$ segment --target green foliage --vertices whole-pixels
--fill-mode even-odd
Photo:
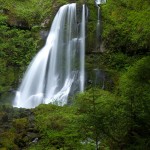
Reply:
[[[18,150],[17,144],[16,146],[14,143],[15,134],[12,132],[8,130],[9,131],[7,131],[3,133],[1,133],[0,140],[0,144],[3,144],[1,145],[3,146],[0,145],[0,147],[5,148],[8,150]]]
[[[113,0],[109,0],[106,5],[105,4],[102,8],[102,12],[104,25],[104,29],[103,36],[106,48],[107,48],[112,51],[121,51],[130,54],[136,54],[148,52],[150,47],[149,46],[150,28],[149,23],[150,25],[150,20],[148,19],[150,15],[149,7],[150,9],[150,4],[148,0],[127,1],[123,0],[119,1]]]
[[[25,64],[27,65],[31,59],[31,58],[36,51],[37,47],[37,41],[35,41],[33,36],[32,35],[30,31],[19,30],[17,29],[12,29],[6,26],[2,28],[0,28],[1,37],[0,40],[2,41],[1,48],[0,46],[1,55],[0,57],[6,61],[6,65],[8,66],[12,65],[13,66],[22,66]],[[5,42],[6,40],[7,38],[7,43]]]
[[[110,93],[109,92],[97,89],[90,89],[90,90],[84,93],[79,95],[76,100],[75,104],[77,108],[78,118],[78,126],[80,130],[80,132],[84,141],[88,143],[90,138],[92,143],[95,143],[96,147],[105,147],[109,146],[114,148],[117,147],[122,146],[126,139],[126,132],[128,128],[127,119],[125,116],[124,106],[124,102]],[[101,141],[101,143],[99,146],[99,141]]]
[[[78,127],[80,128],[80,132],[82,136],[82,140],[87,142],[94,143],[94,141],[96,146],[102,148],[108,147],[112,149],[118,149],[122,148],[131,150],[132,149],[148,149],[150,141],[149,134],[150,134],[149,125],[150,116],[149,118],[150,110],[150,68],[149,64],[150,60],[150,56],[147,56],[134,63],[133,66],[128,67],[127,71],[121,76],[117,92],[117,96],[106,91],[99,90],[94,88],[87,91],[77,96],[75,104],[78,116]],[[101,144],[99,146],[98,141],[101,141]]]
[[[24,0],[20,0],[22,1],[16,0],[6,0],[2,2],[0,1],[2,3],[2,7],[6,10],[8,10],[9,16],[8,14],[10,23],[11,22],[15,22],[13,21],[17,19],[23,21],[24,21],[31,27],[36,24],[38,24],[43,21],[49,15],[51,15],[51,9],[48,8],[52,7],[52,3],[51,1],[43,0],[45,1],[33,0],[28,0],[30,1]],[[11,19],[14,18],[14,20]]]
[[[128,56],[125,54],[121,52],[115,52],[117,53],[109,52],[105,52],[107,53],[103,53],[100,57],[100,60],[98,65],[99,65],[100,68],[106,68],[108,70],[112,70],[120,72],[125,71],[126,71],[127,68],[132,64],[138,60],[138,58],[134,56]]]
[[[17,119],[13,120],[13,127],[18,131],[16,132],[21,132],[26,128],[27,128],[28,123],[28,119],[26,118],[20,118],[22,119]]]
[[[139,90],[143,90],[143,89],[146,90],[146,87],[149,91],[149,88],[147,88],[149,86],[150,82],[150,76],[149,78],[150,70],[150,64],[149,66],[150,57],[148,56],[146,57],[145,57],[136,62],[133,66],[129,67],[127,73],[124,74],[121,79],[121,89],[123,90],[121,90],[123,94],[124,95],[128,96],[129,99],[131,94],[136,94],[131,90],[137,90],[134,88],[139,88],[139,86],[142,86],[143,88],[139,89]],[[129,89],[126,87],[133,87],[133,89]],[[138,92],[137,93],[141,94],[141,92],[137,91]],[[128,82],[125,81],[128,80]]]
[[[37,45],[39,42],[39,35],[38,37],[34,32],[34,31],[25,30],[21,30],[16,28],[10,27],[7,24],[7,17],[1,14],[0,15],[0,36],[1,34],[0,41],[1,44],[0,49],[0,74],[1,78],[0,83],[0,93],[4,94],[12,88],[12,86],[14,87],[17,82],[19,74],[22,70],[24,71],[26,67],[29,63],[31,60],[31,59],[36,52],[39,47]],[[37,36],[36,39],[35,40],[35,35]]]
[[[8,150],[17,150],[27,146],[30,143],[38,136],[36,129],[34,127],[33,115],[31,114],[31,110],[21,109],[11,107],[13,106],[8,105],[4,104],[6,105],[0,105],[0,133],[1,131],[0,138],[0,150],[1,148],[5,148]]]
[[[128,69],[128,71],[121,77],[119,87],[120,93],[122,97],[126,100],[126,110],[129,114],[131,127],[129,135],[130,139],[130,141],[132,144],[132,148],[136,149],[138,146],[144,148],[142,149],[147,149],[148,146],[149,148],[149,136],[150,132],[149,128],[150,124],[149,122],[150,118],[150,78],[150,68],[149,61],[150,63],[150,58],[149,56],[142,59],[141,59]]]
[[[66,106],[62,107],[49,104],[51,105],[41,105],[34,109],[35,116],[37,129],[39,130],[41,135],[41,139],[38,144],[33,146],[34,147],[37,149],[39,149],[42,147],[44,147],[48,149],[51,148],[51,149],[56,148],[61,148],[72,149],[75,147],[76,147],[80,146],[78,132],[77,134],[76,125],[76,117],[78,117],[74,115],[72,107],[68,107]]]
[[[96,47],[96,41],[95,43],[96,39],[96,31],[97,15],[97,10],[94,4],[94,0],[93,2],[87,2],[87,6],[89,11],[88,15],[87,26],[87,31],[86,35],[87,33],[86,44],[86,51],[89,52],[94,51],[94,50]]]

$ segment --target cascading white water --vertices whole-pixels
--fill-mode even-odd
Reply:
[[[80,52],[80,83],[81,81],[80,87],[80,91],[84,92],[82,91],[84,91],[84,87],[85,75],[85,69],[84,71],[85,67],[85,50],[84,52],[85,46],[85,5],[83,5],[82,14],[82,20],[81,27],[82,29],[80,34],[82,35],[80,35],[81,41],[80,47],[81,45]]]
[[[63,105],[67,103],[68,96],[72,88],[73,83],[78,86],[79,91],[84,91],[84,70],[85,48],[85,6],[83,5],[82,13],[82,17],[80,25],[77,21],[76,8],[76,4],[74,3],[72,4],[68,4],[61,7],[55,17],[45,45],[39,52],[35,57],[29,66],[27,72],[26,72],[20,87],[16,94],[14,102],[14,107],[33,108],[37,106],[42,103],[48,104],[49,103],[55,103],[59,105]]]

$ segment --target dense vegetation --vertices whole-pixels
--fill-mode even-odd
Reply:
[[[105,80],[105,88],[101,89],[97,86],[92,84],[88,86],[85,92],[76,96],[72,105],[62,107],[54,105],[41,105],[34,109],[25,109],[13,108],[12,106],[0,104],[0,150],[16,150],[20,149],[37,150],[53,150],[58,149],[63,150],[73,150],[71,149],[88,150],[100,149],[109,150],[148,150],[150,146],[150,55],[150,45],[149,41],[150,37],[150,0],[108,0],[106,5],[101,6],[103,32],[102,37],[102,41],[105,49],[103,53],[92,53],[95,49],[95,39],[97,15],[97,10],[92,0],[83,1],[79,0],[78,3],[86,3],[89,8],[89,17],[87,25],[87,57],[86,64],[87,70],[98,68],[102,69],[108,75],[111,82]],[[71,0],[59,0],[55,1],[43,0],[0,0],[0,65],[0,101],[1,103],[6,101],[2,95],[7,91],[11,91],[12,88],[16,88],[16,84],[18,84],[20,77],[35,54],[42,46],[44,42],[40,35],[40,31],[47,31],[57,10],[60,6],[69,2],[76,2]]]

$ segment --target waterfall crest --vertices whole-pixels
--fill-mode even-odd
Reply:
[[[27,70],[25,74],[21,84],[16,94],[14,101],[14,107],[33,108],[37,106],[42,103],[46,104],[50,103],[54,103],[59,105],[63,105],[67,103],[68,97],[70,93],[74,93],[76,91],[80,91],[80,92],[84,90],[84,71],[85,49],[85,7],[83,4],[82,11],[82,16],[79,23],[77,19],[76,3],[68,4],[61,7],[55,17],[50,30],[45,46],[41,49],[32,61]]]

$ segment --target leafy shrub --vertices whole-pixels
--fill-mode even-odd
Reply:
[[[127,122],[126,113],[124,107],[124,101],[112,94],[106,91],[101,90],[97,89],[90,89],[84,93],[77,96],[76,100],[75,105],[77,109],[77,113],[79,117],[77,118],[78,122],[78,126],[80,130],[83,140],[84,141],[88,143],[88,140],[91,139],[91,141],[97,148],[102,147],[114,147],[114,149],[123,145],[126,140],[126,131],[128,130],[128,126]],[[99,141],[101,141],[100,145]]]
[[[132,55],[137,54],[143,54],[149,51],[149,43],[150,31],[149,33],[150,28],[149,23],[150,25],[150,21],[148,18],[150,15],[149,6],[150,4],[148,0],[127,1],[123,0],[119,1],[114,0],[110,0],[106,3],[107,4],[102,6],[102,12],[104,25],[104,29],[103,36],[106,48],[112,51],[121,51],[128,54]]]
[[[150,63],[150,58],[149,56],[143,58],[136,62],[133,66],[129,67],[128,71],[121,77],[119,87],[121,96],[125,98],[126,100],[126,110],[128,113],[129,118],[130,116],[130,121],[131,127],[129,135],[131,144],[136,147],[137,144],[139,147],[143,147],[143,149],[147,149],[149,146],[149,136],[150,132],[149,128],[150,124],[148,120],[150,119],[149,115],[150,113],[150,68],[149,61]]]
[[[51,149],[56,148],[61,148],[63,147],[67,149],[68,148],[72,149],[75,147],[76,147],[80,146],[78,134],[76,128],[76,123],[75,125],[76,120],[75,120],[77,116],[74,115],[72,108],[70,108],[66,106],[62,107],[54,105],[48,104],[50,105],[41,105],[36,108],[34,110],[36,122],[36,126],[39,131],[41,135],[41,137],[40,142],[33,146],[36,148],[43,146],[46,148],[52,147],[51,148]]]

